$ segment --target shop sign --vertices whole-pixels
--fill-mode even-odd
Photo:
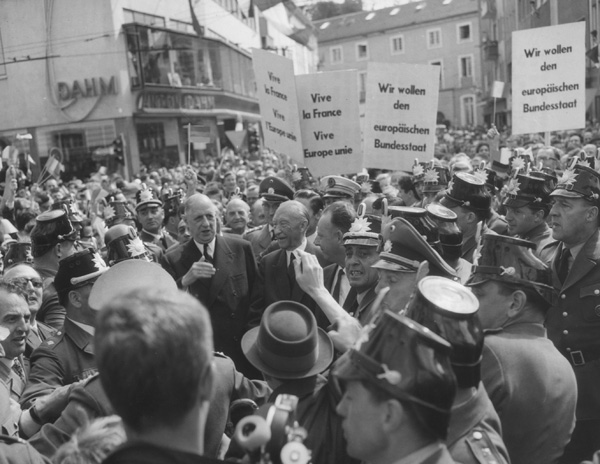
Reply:
[[[137,102],[137,107],[139,111],[150,110],[210,110],[215,108],[215,97],[210,95],[204,95],[192,93],[166,92],[142,92],[138,95]]]
[[[72,86],[65,82],[58,82],[58,93],[59,99],[64,101],[82,98],[88,98],[109,95],[117,95],[116,81],[115,76],[111,76],[108,80],[101,77],[86,78],[80,81],[76,80],[73,81]]]

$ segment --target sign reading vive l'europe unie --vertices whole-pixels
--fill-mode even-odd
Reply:
[[[58,82],[58,95],[60,100],[71,100],[81,98],[88,98],[109,95],[117,95],[116,76],[111,76],[108,80],[101,77],[97,78],[86,78],[82,80],[74,80],[71,85],[65,82]]]

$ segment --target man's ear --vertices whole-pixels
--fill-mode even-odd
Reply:
[[[468,222],[471,223],[478,223],[479,221],[479,219],[475,213],[471,211],[469,211],[466,216]]]
[[[82,298],[80,294],[77,290],[70,290],[68,294],[68,299],[71,305],[72,305],[77,308],[83,307],[82,306]]]
[[[527,302],[527,297],[525,293],[521,290],[516,290],[511,294],[510,299],[510,305],[508,309],[508,316],[512,318],[522,311],[525,307]]]

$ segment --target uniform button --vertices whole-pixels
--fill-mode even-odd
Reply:
[[[569,348],[568,346],[566,349],[567,352],[570,352],[571,350],[570,346]]]
[[[568,333],[568,330],[563,330],[563,334],[566,335],[568,335],[569,331]]]
[[[594,289],[594,294],[596,295],[600,295],[600,289],[596,289],[595,291]]]
[[[564,300],[566,297],[567,296],[563,293],[564,294],[561,294],[560,298]]]
[[[568,313],[566,312],[564,312],[562,313],[563,317],[567,317],[568,315]]]
[[[482,433],[478,431],[475,431],[473,434],[473,438],[476,440],[478,440],[482,439]]]

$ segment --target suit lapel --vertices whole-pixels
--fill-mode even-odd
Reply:
[[[582,248],[575,259],[564,283],[561,290],[564,291],[575,284],[597,266],[600,255],[600,248],[598,245],[598,230],[588,240]],[[556,274],[556,259],[561,255],[557,253],[553,265],[553,274]]]
[[[278,296],[283,295],[291,295],[291,289],[287,271],[287,256],[285,251],[280,249],[278,254],[272,265],[273,267],[273,275],[275,276],[276,284],[275,292]],[[267,285],[270,285],[269,281],[264,283]]]
[[[208,302],[209,307],[213,303],[229,277],[230,271],[232,272],[233,254],[228,244],[224,238],[220,236],[217,236],[215,242],[215,249],[213,259],[213,264],[216,270],[215,274],[210,281],[209,297]]]
[[[269,229],[268,224],[265,224],[265,225],[261,231],[260,234],[258,242],[260,246],[263,249],[260,251],[266,250],[269,246],[271,243],[271,235]]]

